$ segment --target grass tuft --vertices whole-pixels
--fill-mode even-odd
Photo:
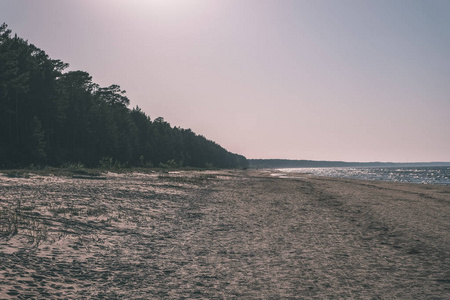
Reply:
[[[22,206],[20,199],[15,206],[2,206],[0,210],[0,238],[7,239],[7,240],[18,234],[21,234],[25,236],[29,239],[30,243],[37,247],[41,242],[47,238],[47,226],[39,219],[40,213],[34,212],[35,206]]]

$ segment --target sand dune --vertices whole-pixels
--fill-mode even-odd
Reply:
[[[216,171],[198,172],[191,171],[178,173],[128,174],[107,173],[104,180],[47,176],[31,176],[27,178],[0,177],[0,299],[49,298],[106,298],[110,299],[193,298],[320,298],[445,299],[450,297],[450,187],[312,177],[306,174],[295,177],[271,176],[267,171]]]

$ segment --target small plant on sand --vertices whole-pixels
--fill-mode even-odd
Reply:
[[[86,215],[89,217],[98,217],[102,215],[106,214],[107,210],[105,207],[96,207],[92,208],[88,208],[86,211]]]
[[[216,177],[216,175],[210,174],[200,174],[202,175],[190,176],[180,176],[160,175],[158,177],[159,179],[172,182],[181,183],[198,184],[202,184],[211,179],[217,178]]]
[[[98,163],[101,169],[106,170],[112,170],[110,169],[118,170],[126,168],[130,167],[128,162],[123,163],[119,162],[121,161],[115,160],[111,157],[103,157]]]
[[[6,176],[10,178],[29,178],[30,176],[28,172],[20,171],[19,171],[13,170],[15,171],[10,171],[6,173]]]
[[[70,162],[68,163],[64,163],[61,167],[70,173],[80,175],[94,176],[98,176],[101,174],[100,173],[92,171],[92,170],[86,168],[85,165],[79,162],[77,163]]]
[[[72,162],[67,162],[62,165],[62,168],[64,168],[70,171],[76,171],[83,170],[85,168],[84,164],[80,163],[81,162],[76,163]]]
[[[167,169],[174,169],[182,166],[182,163],[177,163],[174,159],[170,159],[165,163],[161,163],[158,165],[162,168]]]
[[[0,237],[4,238],[8,238],[14,236],[18,231],[18,222],[19,224],[17,210],[10,207],[1,207],[0,214]]]
[[[0,210],[0,238],[9,239],[18,234],[22,234],[28,238],[31,244],[37,247],[41,241],[46,239],[47,235],[47,228],[37,217],[38,213],[33,212],[34,208],[33,206],[23,206],[20,200],[18,200],[16,206],[2,206]]]
[[[54,217],[56,217],[61,214],[65,215],[63,216],[69,215],[69,217],[79,215],[80,209],[75,207],[73,201],[72,203],[68,203],[67,206],[65,206],[61,204],[57,206],[53,206],[48,210],[51,212],[52,212]]]

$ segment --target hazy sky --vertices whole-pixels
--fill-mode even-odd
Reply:
[[[160,116],[173,125],[191,129],[231,151],[253,158],[276,158],[360,161],[450,161],[450,0],[411,1],[276,0],[42,0],[0,0],[0,22],[6,22],[12,31],[47,52],[51,58],[60,59],[70,64],[70,70],[88,71],[96,82],[105,87],[115,83],[126,90],[132,107],[138,105],[153,119]]]

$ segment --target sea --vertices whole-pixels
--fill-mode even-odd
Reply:
[[[278,169],[281,171],[289,173],[297,173],[310,174],[318,176],[335,177],[366,180],[374,180],[411,183],[433,184],[450,185],[450,166],[433,167],[339,167],[317,168],[288,168]]]

